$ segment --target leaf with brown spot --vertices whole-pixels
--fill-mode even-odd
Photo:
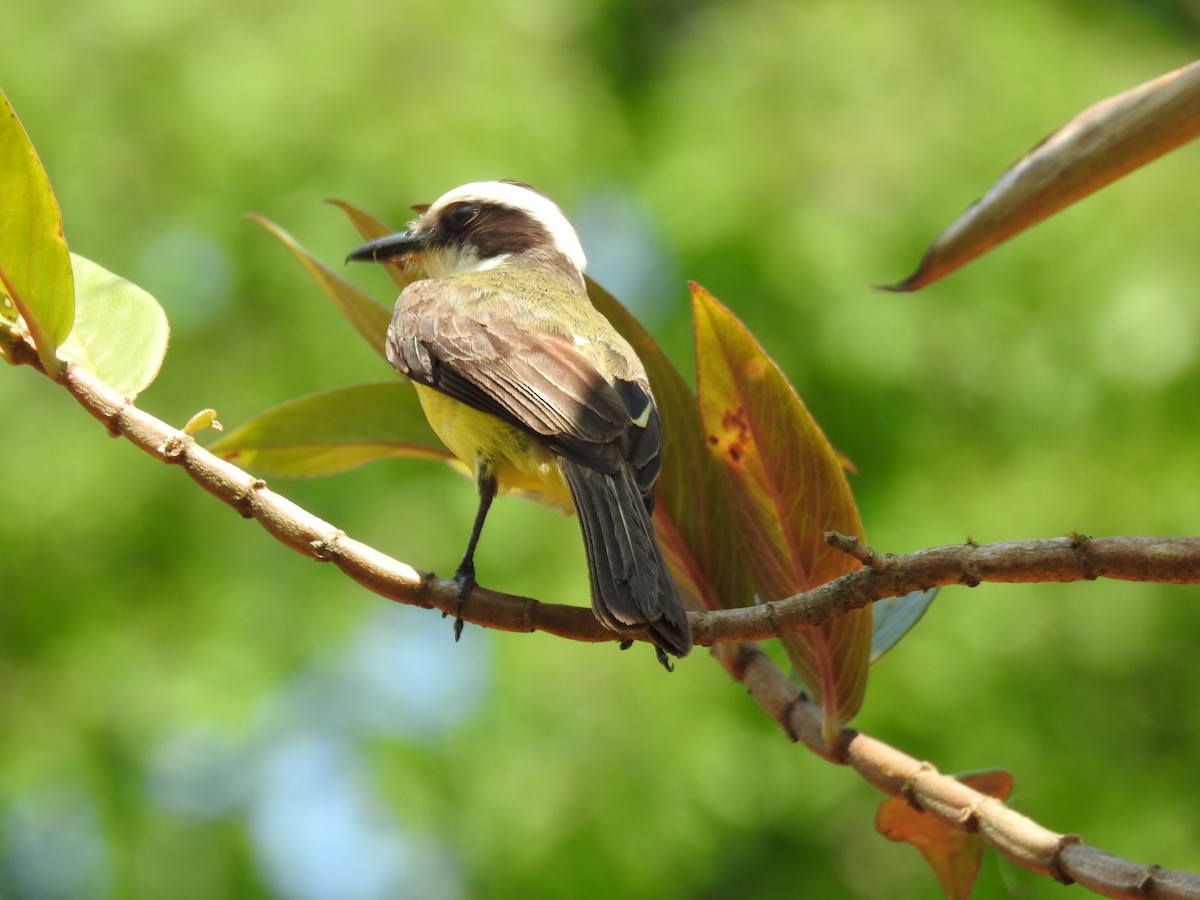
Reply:
[[[822,584],[859,567],[849,556],[826,545],[824,533],[831,530],[862,537],[860,520],[839,458],[787,380],[742,323],[704,289],[692,285],[699,411],[707,436],[706,445],[723,478],[752,586],[764,601],[779,600]],[[783,642],[798,674],[825,711],[824,734],[832,742],[838,727],[855,715],[864,697],[871,632],[871,611],[868,607],[788,635]]]
[[[976,832],[969,832],[950,826],[930,814],[911,805],[905,797],[889,797],[879,805],[876,820],[877,831],[889,840],[909,843],[919,851],[932,869],[947,900],[963,900],[969,896],[978,872],[984,847],[983,837]],[[1013,787],[1012,775],[1002,770],[991,770],[959,776],[959,781],[979,792],[1001,800],[1007,799]]]
[[[913,291],[934,282],[1006,240],[1134,170],[1200,135],[1200,62],[1195,62],[1091,106],[1042,141],[1000,177],[983,198],[975,203],[931,244],[913,274],[887,290]]]

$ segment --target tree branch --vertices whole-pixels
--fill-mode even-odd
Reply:
[[[1085,845],[1077,837],[1053,833],[993,799],[861,732],[843,727],[832,748],[823,743],[821,712],[757,646],[717,647],[717,657],[789,736],[831,762],[852,766],[866,781],[887,794],[900,795],[954,827],[981,833],[999,852],[1026,868],[1112,897],[1200,898],[1200,876],[1130,863]],[[882,560],[866,548],[848,548],[868,566],[812,591],[760,607],[691,613],[691,624],[698,643],[738,642],[770,637],[885,598],[936,585],[988,581],[1069,581],[1100,577],[1183,583],[1200,582],[1200,539],[1138,538],[1093,539],[1078,536],[1067,539],[943,547]],[[190,435],[149,415],[72,363],[54,378],[113,435],[120,435],[157,460],[182,467],[199,485],[245,517],[255,519],[281,543],[315,560],[333,563],[355,581],[385,598],[448,612],[456,611],[456,585],[393,559],[356,540],[266,487],[265,483],[201,448]],[[463,609],[463,618],[491,628],[522,632],[538,630],[581,641],[621,640],[598,623],[587,608],[553,605],[476,588]],[[28,337],[15,335],[5,341],[5,359],[14,364],[27,364],[46,374]]]
[[[795,741],[801,742],[815,753],[832,762],[851,766],[863,779],[885,793],[901,797],[954,828],[980,833],[991,846],[1021,867],[1066,883],[1076,883],[1103,896],[1123,898],[1200,898],[1200,875],[1126,861],[1085,844],[1075,835],[1054,833],[1010,808],[1000,800],[981,793],[894,748],[855,729],[843,728],[832,748],[826,746],[822,737],[822,713],[756,645],[746,644],[717,653],[733,676],[744,683],[753,699]]]
[[[804,626],[810,626],[884,598],[902,596],[916,590],[954,584],[973,587],[983,582],[1024,583],[1069,582],[1102,578],[1155,583],[1200,584],[1200,537],[1122,537],[1092,538],[1080,535],[1064,538],[945,546],[882,558],[868,550],[863,553],[854,539],[831,532],[826,539],[863,561],[868,553],[875,563],[806,592],[768,604],[692,614],[691,624],[695,641],[701,644],[734,643],[767,639]]]

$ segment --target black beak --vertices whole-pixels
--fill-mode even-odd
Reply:
[[[384,236],[364,244],[350,252],[345,261],[361,261],[381,263],[394,261],[410,253],[424,249],[427,242],[427,236],[415,231],[408,231]]]

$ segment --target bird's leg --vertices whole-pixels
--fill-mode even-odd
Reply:
[[[462,610],[467,596],[476,585],[473,556],[489,509],[497,490],[495,477],[491,467],[480,462],[476,468],[476,483],[479,496],[479,502],[473,526],[462,558],[454,574],[457,591],[456,619],[454,625],[454,634],[456,642],[460,639],[463,627]]]

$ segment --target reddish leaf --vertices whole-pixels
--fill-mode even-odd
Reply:
[[[991,189],[932,243],[913,274],[888,290],[913,291],[937,280],[1004,241],[1200,134],[1200,62],[1195,62],[1090,107],[1046,138],[1001,176]]]
[[[876,819],[876,829],[889,840],[909,843],[919,851],[930,866],[948,900],[962,900],[970,895],[980,865],[984,843],[981,835],[952,827],[924,811],[914,807],[903,797],[889,797],[879,807]],[[958,781],[984,794],[1003,800],[1011,793],[1013,784],[1011,774],[1002,770],[993,770],[960,776]]]
[[[745,605],[749,598],[748,584],[734,532],[732,513],[726,501],[716,465],[704,446],[704,437],[694,393],[650,336],[618,301],[589,279],[588,294],[597,308],[631,344],[647,369],[663,425],[663,464],[658,484],[654,518],[661,544],[678,586],[697,608],[718,608]]]
[[[824,543],[823,534],[831,530],[862,537],[858,514],[838,457],[778,367],[769,359],[741,322],[703,289],[692,285],[699,405],[708,448],[723,475],[752,585],[763,600],[778,600],[819,585],[857,568],[858,563]],[[871,627],[870,607],[788,635],[784,643],[799,675],[825,709],[825,737],[831,742],[838,727],[858,712],[865,690]]]

